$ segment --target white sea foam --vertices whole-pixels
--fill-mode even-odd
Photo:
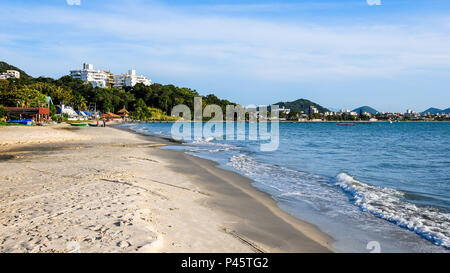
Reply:
[[[184,145],[190,146],[190,151],[201,152],[205,151],[211,153],[225,152],[227,151],[238,150],[241,148],[240,147],[233,145],[225,143],[221,143],[215,142],[216,138],[212,137],[207,137],[209,138],[200,138],[193,141],[192,142],[184,143]]]
[[[393,189],[368,185],[357,180],[345,173],[341,173],[336,178],[336,185],[352,196],[352,202],[363,210],[369,212],[374,215],[408,229],[431,241],[435,244],[450,249],[450,214],[442,212],[430,207],[419,207],[404,200],[404,193]]]
[[[228,165],[242,172],[256,181],[271,189],[272,194],[278,198],[295,198],[308,204],[319,211],[330,213],[337,208],[348,210],[346,203],[351,206],[345,198],[341,202],[337,195],[340,189],[351,195],[351,203],[357,206],[363,211],[368,212],[375,216],[389,221],[414,232],[437,245],[449,249],[450,245],[449,239],[450,235],[450,215],[431,207],[419,207],[404,200],[404,193],[394,189],[374,186],[363,183],[344,173],[337,175],[335,182],[326,182],[323,177],[306,173],[275,165],[260,163],[253,157],[243,154],[239,154],[232,157]],[[340,214],[347,214],[352,212],[341,211]]]
[[[253,157],[243,154],[239,154],[232,157],[229,162],[228,165],[241,172],[268,188],[274,190],[273,194],[278,197],[299,196],[307,196],[309,200],[302,200],[306,202],[318,203],[319,202],[325,204],[333,198],[324,188],[326,184],[320,183],[323,177],[271,164],[267,164],[259,162]]]
[[[196,139],[191,143],[196,144],[201,144],[210,143],[216,139],[213,137],[209,137],[207,138],[200,138]]]

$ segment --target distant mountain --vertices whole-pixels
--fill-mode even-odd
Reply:
[[[355,112],[359,114],[362,110],[363,114],[365,112],[369,113],[373,115],[375,115],[380,112],[375,109],[371,107],[367,106],[363,106],[358,108],[357,108],[352,111]]]
[[[21,79],[22,78],[33,78],[27,74],[27,73],[20,69],[14,66],[2,61],[0,61],[0,73],[6,72],[8,70],[15,70],[20,72]]]
[[[432,114],[436,114],[441,113],[450,114],[450,108],[448,108],[444,110],[436,108],[432,108],[434,107],[428,109],[421,113],[424,114],[428,114],[428,113]]]
[[[279,102],[274,104],[274,105],[278,105],[280,107],[284,107],[287,109],[291,109],[292,112],[299,112],[304,111],[305,113],[307,112],[309,107],[313,106],[318,109],[319,112],[324,113],[330,110],[318,104],[313,102],[306,99],[298,99],[298,100],[290,102]]]

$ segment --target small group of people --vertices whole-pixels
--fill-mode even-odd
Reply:
[[[102,119],[102,124],[103,122],[102,126],[100,126],[100,122],[101,121],[97,120],[97,127],[106,127],[106,120],[104,119]]]

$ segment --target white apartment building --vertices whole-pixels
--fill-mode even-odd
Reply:
[[[319,111],[316,107],[312,106],[310,106],[309,109],[309,114],[318,114],[319,112]]]
[[[20,77],[20,72],[15,70],[7,70],[6,72],[9,77],[11,78],[15,78],[19,79]]]
[[[141,83],[147,86],[151,86],[151,80],[141,75],[136,75],[136,70],[132,69],[127,73],[120,75],[118,75],[114,76],[114,87],[123,87],[127,86],[128,87],[132,87],[139,83]]]
[[[70,75],[74,78],[81,79],[82,81],[92,83],[93,87],[95,87],[106,88],[109,76],[106,72],[99,70],[95,70],[92,64],[83,63],[83,69],[81,70],[74,70],[70,71]]]
[[[15,70],[8,70],[5,72],[0,74],[0,79],[4,79],[5,80],[11,78],[15,78],[19,79],[20,77],[20,72]]]
[[[131,87],[135,86],[136,84],[141,83],[147,86],[151,85],[151,80],[145,77],[146,76],[136,75],[136,70],[133,69],[124,74],[120,75],[115,75],[110,72],[103,70],[95,70],[92,64],[83,63],[83,69],[79,70],[74,70],[70,71],[70,75],[74,78],[81,79],[82,81],[91,83],[95,87],[105,88],[113,86],[121,88],[126,86]]]
[[[352,110],[347,109],[343,110],[345,109],[340,109],[340,112],[336,114],[342,115],[345,114],[353,116],[359,116],[359,113],[355,112],[350,111]]]
[[[404,115],[405,117],[416,118],[420,116],[420,113],[418,113],[411,109],[407,109],[406,113],[404,113]]]

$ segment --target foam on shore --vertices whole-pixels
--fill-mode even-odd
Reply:
[[[366,184],[345,173],[341,173],[336,178],[336,185],[351,196],[351,201],[363,210],[388,221],[414,232],[437,245],[450,249],[450,214],[439,211],[435,208],[429,207],[419,207],[413,204],[404,201],[405,193],[393,189],[375,186]]]

